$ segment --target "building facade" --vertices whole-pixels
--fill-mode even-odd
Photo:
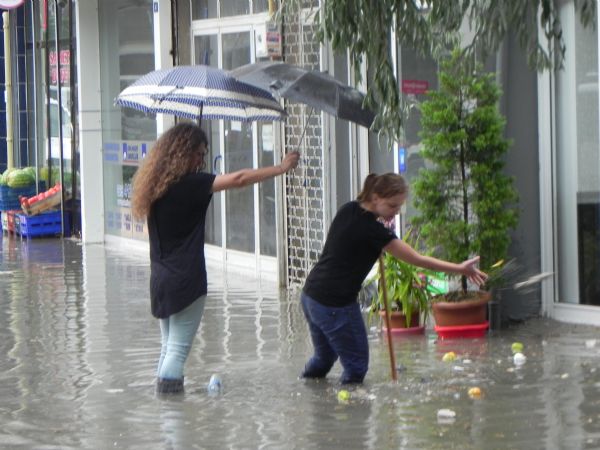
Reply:
[[[132,175],[158,135],[174,123],[173,117],[161,115],[154,117],[114,106],[114,99],[123,88],[150,70],[188,64],[205,64],[227,70],[275,56],[297,66],[326,71],[344,83],[356,85],[346,56],[316,42],[313,9],[285,16],[277,32],[281,38],[281,50],[265,51],[265,37],[273,4],[267,0],[179,0],[25,1],[21,7],[10,10],[13,56],[14,114],[20,119],[15,127],[19,165],[58,166],[74,200],[69,203],[75,233],[81,233],[82,241],[147,246],[146,224],[132,220],[129,207]],[[522,271],[523,279],[543,272],[554,274],[526,290],[505,289],[502,293],[502,309],[505,320],[520,320],[542,313],[561,320],[600,324],[600,181],[598,72],[598,35],[595,27],[582,28],[577,17],[573,0],[558,0],[567,51],[563,69],[538,74],[529,69],[516,41],[509,36],[496,56],[485,63],[488,70],[495,72],[504,93],[500,107],[507,120],[506,135],[514,143],[507,159],[507,172],[513,176],[520,195],[521,217],[510,252]],[[406,122],[405,142],[396,143],[391,151],[379,148],[377,137],[362,127],[339,120],[301,104],[283,102],[289,116],[285,122],[242,124],[230,121],[211,121],[202,123],[210,139],[209,171],[218,172],[272,164],[286,151],[301,150],[301,166],[286,177],[238,191],[219,193],[211,204],[207,226],[207,256],[223,265],[224,270],[243,270],[279,280],[282,285],[300,285],[320,254],[330,221],[340,205],[356,196],[368,172],[400,172],[410,180],[420,168],[419,112],[415,109]],[[437,87],[437,63],[406,48],[394,49],[400,90],[417,101],[424,100],[426,91]],[[409,204],[400,216],[399,230],[409,221],[413,210]],[[5,142],[0,141],[0,170],[6,162]],[[7,136],[2,116],[0,134]],[[1,115],[7,107],[0,98]]]

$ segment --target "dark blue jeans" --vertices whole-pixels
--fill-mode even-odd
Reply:
[[[362,383],[368,369],[369,353],[367,333],[358,302],[341,308],[324,306],[302,292],[301,301],[303,310],[308,323],[314,348],[314,354],[307,363],[301,376],[305,378],[320,378],[325,377],[339,356],[343,371],[340,381],[342,384],[353,383]]]

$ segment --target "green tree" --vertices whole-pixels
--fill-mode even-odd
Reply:
[[[341,0],[323,0],[316,16],[321,41],[329,40],[334,50],[348,50],[357,80],[361,80],[360,65],[364,60],[374,77],[367,90],[367,104],[374,105],[378,115],[373,126],[397,141],[401,136],[403,119],[408,108],[399,92],[397,80],[394,74],[391,51],[392,34],[389,30],[395,30],[395,40],[398,46],[406,46],[438,58],[440,50],[456,47],[460,38],[459,34],[462,24],[469,24],[474,39],[463,49],[464,55],[483,57],[495,53],[508,33],[515,35],[532,68],[539,70],[552,68],[555,60],[561,65],[566,51],[562,35],[562,28],[554,0]],[[583,26],[596,22],[596,0],[574,0]],[[317,2],[304,0],[280,0],[282,13],[295,13],[303,6]],[[544,37],[541,41],[537,31],[543,29]]]
[[[511,144],[503,137],[505,121],[498,109],[498,100],[501,94],[492,74],[484,73],[479,65],[474,71],[463,62],[463,55],[456,50],[450,58],[442,61],[439,76],[439,90],[428,92],[428,99],[421,104],[422,146],[421,154],[427,162],[427,168],[421,169],[413,184],[414,202],[419,214],[412,219],[412,224],[419,229],[421,238],[440,258],[457,261],[462,261],[474,255],[481,255],[481,267],[487,269],[499,260],[505,260],[510,242],[510,230],[516,226],[518,217],[517,205],[517,194],[512,184],[512,179],[504,174],[504,156]],[[466,277],[462,278],[463,292],[467,289]]]

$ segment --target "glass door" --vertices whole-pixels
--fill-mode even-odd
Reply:
[[[255,249],[254,196],[254,185],[245,188],[226,191],[226,248],[238,251],[254,253]],[[224,120],[224,172],[231,172],[250,167],[255,167],[254,160],[255,151],[253,143],[253,124],[234,121]],[[225,32],[221,33],[222,45],[222,68],[228,71],[251,62],[250,31],[240,31],[238,32]]]
[[[219,58],[218,35],[214,33],[194,37],[194,60],[196,64],[201,64],[213,67],[219,67]],[[221,150],[220,127],[218,120],[202,121],[201,125],[207,135],[209,141],[208,152],[206,159],[207,166],[205,170],[212,173],[220,173],[222,168],[221,165]],[[216,194],[209,206],[206,220],[205,243],[217,246],[222,246],[222,233],[221,216],[222,204],[221,195]]]
[[[214,196],[207,217],[206,242],[222,249],[227,260],[237,265],[241,264],[263,271],[265,264],[271,265],[274,273],[276,269],[277,241],[275,180],[269,180],[259,184],[240,189],[229,190]],[[257,123],[246,123],[228,120],[201,121],[209,139],[209,153],[206,170],[215,173],[231,172],[246,168],[256,168],[274,164],[274,124],[265,122]],[[253,26],[221,26],[204,29],[194,34],[194,62],[220,68],[227,71],[254,61]]]

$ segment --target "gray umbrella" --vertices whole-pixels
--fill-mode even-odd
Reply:
[[[265,61],[245,65],[230,71],[231,75],[238,80],[271,92],[273,94],[287,99],[291,101],[302,103],[340,118],[359,124],[368,128],[372,124],[375,114],[362,106],[364,95],[356,89],[342,83],[326,73],[306,69],[285,63],[279,62]]]

